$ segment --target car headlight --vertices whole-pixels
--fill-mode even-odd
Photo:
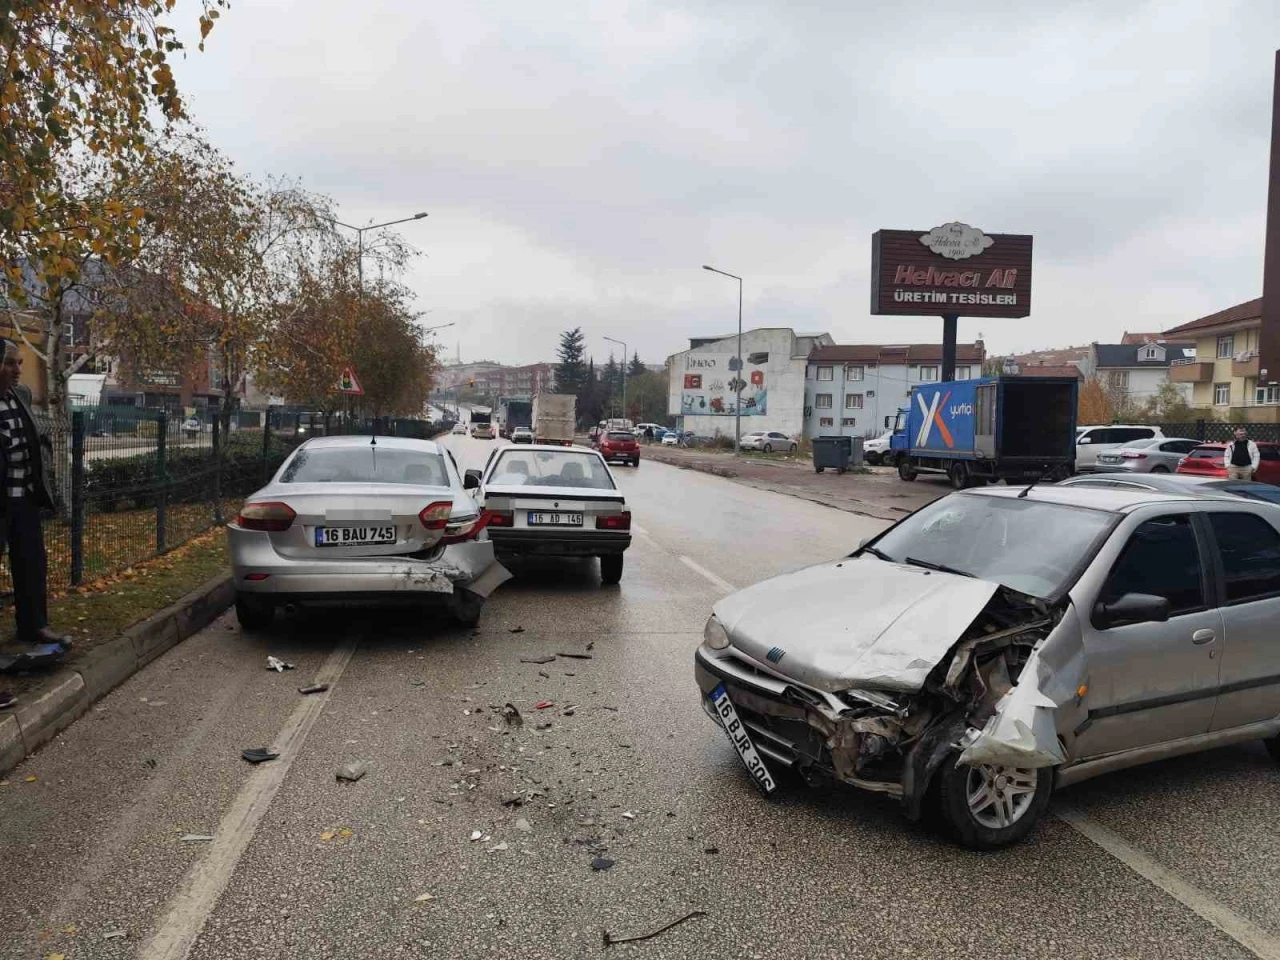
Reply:
[[[727,648],[730,643],[729,635],[723,626],[713,614],[704,625],[703,639],[710,648],[719,650]]]

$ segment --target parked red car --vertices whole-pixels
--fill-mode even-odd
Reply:
[[[1227,443],[1205,443],[1194,448],[1178,465],[1176,473],[1194,476],[1224,478],[1228,475],[1223,462]],[[1254,477],[1255,481],[1276,485],[1280,485],[1280,444],[1269,442],[1257,442],[1260,458],[1259,467]]]
[[[618,461],[629,462],[634,467],[638,467],[640,459],[640,449],[637,439],[630,432],[612,431],[600,436],[597,450],[606,461]]]

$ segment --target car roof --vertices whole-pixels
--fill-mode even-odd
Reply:
[[[432,453],[440,453],[442,449],[435,441],[379,435],[374,439],[368,435],[345,435],[341,436],[326,436],[309,438],[302,446],[313,449],[320,447],[354,447],[375,445],[371,442],[376,439],[376,446],[398,449],[409,449]]]
[[[1055,484],[1035,485],[1029,492],[1026,499],[1042,502],[1098,510],[1115,513],[1126,513],[1149,504],[1165,502],[1187,502],[1205,499],[1203,495],[1190,492],[1184,494],[1151,490],[1059,485]],[[957,495],[1009,498],[1018,498],[1025,486],[1016,483],[1012,486],[980,488],[964,491]]]
[[[522,444],[517,447],[513,445],[500,446],[496,452],[501,453],[509,451],[514,451],[522,453],[528,451],[567,452],[590,455],[596,457],[600,456],[596,450],[588,447],[577,445],[567,446],[555,444]]]
[[[1137,424],[1112,423],[1108,424],[1095,424],[1078,427],[1079,429],[1121,428],[1130,429],[1134,428],[1147,429],[1151,429],[1157,433],[1161,433],[1161,426],[1150,424]]]

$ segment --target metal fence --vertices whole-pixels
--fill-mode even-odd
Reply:
[[[1256,423],[1215,421],[1202,419],[1193,421],[1156,423],[1149,424],[1160,428],[1165,436],[1193,439],[1203,442],[1227,442],[1233,439],[1235,429],[1242,427],[1248,432],[1250,438],[1256,441],[1271,442],[1280,442],[1280,423]]]
[[[238,411],[230,431],[224,435],[219,424],[162,411],[88,407],[75,410],[68,426],[38,414],[52,441],[51,475],[58,505],[42,523],[49,562],[49,590],[58,591],[119,571],[176,547],[235,515],[243,498],[264,485],[298,443],[315,434],[380,434],[428,439],[439,431],[439,424],[407,418],[354,421],[332,418],[328,424],[277,411]],[[0,608],[10,602],[12,589],[7,555],[0,564]]]

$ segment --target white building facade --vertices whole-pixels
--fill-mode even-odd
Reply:
[[[1195,342],[1159,341],[1141,344],[1093,344],[1083,371],[1086,377],[1097,377],[1106,391],[1113,396],[1126,398],[1130,402],[1141,405],[1154,398],[1162,384],[1170,380],[1170,366],[1176,362],[1187,362],[1195,359]],[[1177,388],[1185,401],[1191,402],[1192,383],[1176,383]]]
[[[763,328],[742,332],[743,368],[741,372],[742,432],[776,431],[798,438],[804,434],[806,371],[812,350],[834,344],[829,334],[796,334],[791,328]],[[668,413],[678,418],[682,428],[699,436],[734,436],[738,393],[738,373],[729,368],[738,348],[737,335],[711,341],[695,340],[696,346],[668,358],[669,386]]]

